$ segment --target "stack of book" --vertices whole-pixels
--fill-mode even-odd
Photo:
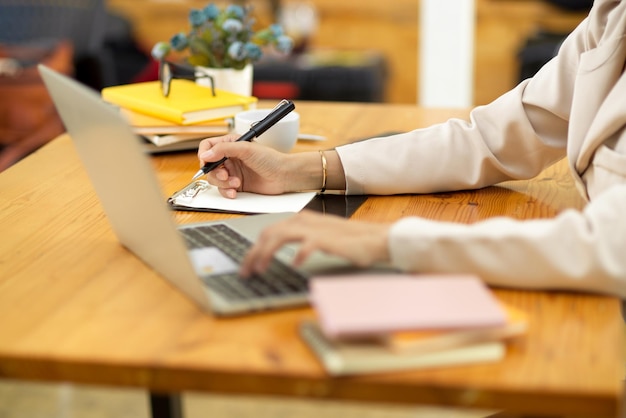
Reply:
[[[439,367],[498,361],[505,357],[507,341],[525,334],[527,326],[526,316],[522,312],[500,302],[486,285],[474,276],[453,275],[366,274],[358,275],[328,276],[313,278],[310,283],[311,302],[316,314],[316,319],[304,321],[300,327],[301,336],[331,375],[348,375]]]
[[[198,143],[206,137],[223,135],[232,131],[232,118],[237,112],[256,108],[257,98],[252,96],[243,96],[215,88],[215,96],[210,88],[201,86],[190,80],[174,79],[171,83],[169,96],[164,98],[158,81],[128,84],[104,88],[101,93],[104,100],[118,107],[138,135],[144,139],[147,152],[158,152],[197,149]]]

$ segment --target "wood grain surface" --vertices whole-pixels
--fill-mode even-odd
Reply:
[[[619,413],[623,374],[624,334],[618,298],[576,293],[495,289],[499,297],[529,315],[529,335],[509,347],[506,357],[501,363],[474,365],[351,378],[330,378],[297,335],[299,321],[313,316],[312,309],[304,308],[219,319],[201,310],[117,243],[68,136],[64,135],[0,175],[0,377],[140,387],[158,392],[205,391],[224,393],[280,395],[302,397],[494,408],[539,415],[614,417]],[[551,217],[567,208],[581,208],[583,203],[573,188],[563,161],[531,181],[510,182],[477,191],[416,196],[372,197],[355,213],[354,218],[390,222],[407,214],[466,223],[502,214],[522,219]],[[325,143],[298,143],[295,152],[326,148],[382,132],[413,129],[455,117],[467,117],[467,110],[426,110],[407,105],[368,105],[340,103],[295,103],[302,117],[302,131],[329,137]],[[184,185],[199,166],[193,152],[151,157],[165,196]],[[183,212],[172,214],[180,224],[237,215]]]

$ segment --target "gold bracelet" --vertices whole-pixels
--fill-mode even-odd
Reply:
[[[324,153],[321,149],[319,152],[321,157],[322,167],[322,186],[320,192],[320,193],[324,193],[326,189],[327,181],[327,161]]]

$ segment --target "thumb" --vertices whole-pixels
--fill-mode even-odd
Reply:
[[[210,149],[204,152],[199,155],[200,159],[205,162],[214,162],[224,158],[234,158],[244,160],[250,155],[251,151],[250,149],[252,145],[251,143],[244,141],[238,142],[220,142],[216,144]]]

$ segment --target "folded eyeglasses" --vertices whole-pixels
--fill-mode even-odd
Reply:
[[[171,81],[174,79],[179,79],[196,80],[200,78],[207,78],[209,79],[211,91],[213,96],[217,95],[215,94],[214,77],[200,67],[191,67],[173,63],[163,60],[161,60],[159,64],[159,78],[161,90],[164,97],[168,97],[171,89]]]

